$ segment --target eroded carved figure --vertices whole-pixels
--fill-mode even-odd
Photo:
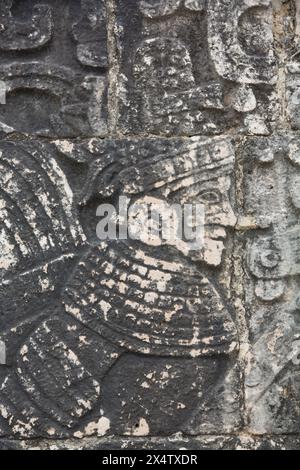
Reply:
[[[247,408],[252,429],[259,433],[285,433],[296,432],[299,426],[300,418],[298,409],[299,399],[299,358],[300,334],[298,317],[299,313],[299,241],[300,237],[299,224],[299,186],[300,182],[299,163],[299,142],[297,137],[280,135],[264,142],[250,141],[246,147],[246,155],[251,158],[249,165],[253,169],[246,185],[246,199],[250,217],[254,218],[260,231],[248,244],[248,268],[255,281],[247,285],[247,304],[251,306],[252,317],[250,327],[252,335],[252,344],[248,356],[249,366],[247,370],[246,385]]]
[[[117,36],[123,60],[120,91],[120,128],[126,132],[140,131],[152,134],[216,134],[224,132],[229,128],[240,128],[252,134],[269,135],[276,110],[275,86],[277,78],[276,58],[273,51],[272,8],[270,0],[254,0],[250,2],[239,0],[233,2],[224,0],[202,2],[168,2],[131,0],[126,8],[132,11],[132,15],[124,15],[125,7],[120,0],[118,18],[120,26],[120,32]],[[141,13],[139,28],[135,23],[137,6]],[[136,47],[137,31],[140,31],[140,44]],[[130,37],[132,29],[136,36]]]
[[[16,133],[53,137],[103,136],[107,134],[107,57],[106,4],[101,0],[74,0],[71,8],[68,1],[47,0],[44,5],[34,1],[25,0],[22,5],[12,0],[5,0],[0,7],[0,79],[6,89],[6,105],[0,108],[0,131],[2,135]],[[24,57],[25,50],[28,55]]]
[[[48,5],[42,4],[38,4],[33,7],[32,18],[28,21],[18,21],[12,14],[13,0],[2,0],[0,7],[0,51],[17,51],[37,49],[45,45],[51,40],[52,34],[52,10]]]

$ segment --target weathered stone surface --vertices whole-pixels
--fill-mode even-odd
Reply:
[[[118,26],[116,33],[120,58],[120,73],[118,89],[119,109],[119,130],[124,133],[162,134],[171,135],[219,134],[231,129],[261,135],[268,135],[273,127],[277,105],[275,90],[277,75],[276,58],[273,49],[272,12],[271,1],[265,0],[243,1],[212,0],[196,2],[165,1],[117,0],[117,16]]]
[[[193,438],[177,435],[167,438],[159,438],[155,437],[143,438],[88,438],[57,441],[49,440],[0,440],[0,450],[50,450],[54,451],[59,450],[96,450],[105,451],[156,450],[161,451],[162,456],[164,450],[168,456],[169,451],[180,451],[184,454],[185,450],[239,450],[255,450],[259,451],[274,450],[294,450],[299,448],[300,442],[296,436],[254,437],[242,435],[238,436],[220,436],[204,435]]]
[[[5,134],[16,133],[53,137],[101,136],[107,133],[107,75],[108,69],[107,46],[106,6],[104,0],[46,0],[40,3],[32,0],[17,2],[10,0],[3,0],[0,7],[0,79],[6,85],[6,105],[0,108],[0,132]]]
[[[114,449],[300,449],[300,410],[299,247],[300,174],[299,53],[299,2],[260,0],[3,0],[0,6],[0,449]],[[186,237],[180,239],[148,238],[148,224],[139,223],[137,239],[98,239],[99,204],[113,204],[117,209],[120,196],[127,198],[129,208],[160,203],[166,212],[171,205],[200,204],[205,207],[204,244],[191,248]],[[195,229],[195,218],[189,218],[189,227]],[[131,213],[131,223],[142,213]]]

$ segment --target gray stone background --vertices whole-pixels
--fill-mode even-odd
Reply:
[[[300,296],[300,230],[298,224],[300,212],[300,1],[290,0],[0,0],[0,439],[0,448],[33,449],[135,449],[295,449],[300,447]],[[147,246],[137,242],[97,242],[95,208],[102,202],[115,203],[121,194],[137,200],[150,196],[170,202],[203,202],[208,214],[205,248],[192,256],[173,246]]]

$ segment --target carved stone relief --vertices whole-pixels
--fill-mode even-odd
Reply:
[[[276,112],[275,86],[277,78],[277,66],[273,46],[271,2],[267,0],[239,1],[201,1],[195,2],[171,1],[167,2],[130,0],[125,2],[118,0],[118,20],[119,28],[117,36],[121,58],[121,72],[119,86],[119,128],[123,133],[140,132],[147,134],[183,134],[187,135],[202,134],[219,134],[231,128],[260,135],[269,135]],[[135,14],[138,8],[141,15]]]
[[[0,448],[66,448],[109,449],[132,448],[258,449],[299,448],[300,404],[300,295],[300,216],[299,2],[260,0],[2,0],[0,7]],[[128,214],[133,207],[159,203],[164,210],[198,203],[204,210],[204,242],[191,249],[186,236],[173,240],[148,237],[149,225],[139,223],[137,237],[108,237],[98,240],[99,205],[119,207],[119,197],[126,198]],[[116,234],[123,228],[122,218],[114,215]],[[197,222],[191,215],[188,228],[197,229]],[[137,219],[141,213],[131,213],[132,220]]]
[[[101,0],[97,2],[93,0],[81,0],[81,15],[80,19],[73,27],[73,31],[74,39],[78,42],[77,51],[77,58],[82,65],[86,66],[107,68],[108,64],[107,51],[107,38],[106,15],[106,10],[105,1]]]
[[[5,0],[1,5],[0,46],[1,53],[0,64],[0,80],[6,85],[6,106],[0,108],[0,132],[4,134],[21,133],[53,137],[102,136],[107,133],[107,78],[106,9],[105,3],[101,0],[80,1],[75,0],[70,7],[69,1],[47,0],[42,4],[27,0],[22,3],[11,0]]]
[[[249,230],[246,243],[245,270],[245,288],[247,309],[249,316],[250,347],[247,356],[246,383],[246,407],[250,430],[258,434],[274,434],[297,433],[299,429],[299,338],[299,243],[300,239],[299,226],[299,187],[300,181],[299,136],[289,131],[299,129],[297,105],[298,95],[298,42],[297,35],[298,27],[295,21],[295,38],[286,53],[284,102],[282,111],[287,120],[284,126],[288,130],[280,130],[270,138],[248,138],[243,150],[244,172],[244,208]],[[298,5],[296,1],[294,12],[298,11]]]

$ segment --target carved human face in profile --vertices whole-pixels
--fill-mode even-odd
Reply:
[[[182,207],[187,204],[198,204],[204,206],[204,240],[199,240],[199,244],[197,247],[197,242],[192,244],[183,238],[172,244],[182,253],[193,261],[202,262],[211,266],[220,266],[227,236],[227,229],[236,225],[236,218],[229,199],[229,193],[231,185],[231,179],[229,175],[220,177],[197,183],[193,177],[187,178],[186,180],[173,183],[157,194],[155,198],[151,198],[152,202],[162,203],[166,208],[166,204],[178,204]],[[141,197],[135,202],[141,205],[147,204],[150,201],[148,196]],[[164,242],[157,239],[152,244],[169,245],[168,241]],[[195,219],[191,230],[196,233],[197,227],[197,219]],[[140,227],[140,239],[143,240],[143,227]]]

